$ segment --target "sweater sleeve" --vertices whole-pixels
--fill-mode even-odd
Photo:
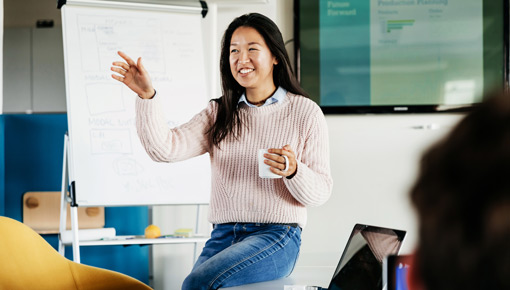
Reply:
[[[304,148],[301,156],[301,160],[297,160],[297,173],[290,179],[284,178],[285,183],[290,192],[297,201],[306,206],[318,206],[326,202],[330,197],[333,183],[330,170],[330,162],[329,141],[327,125],[323,114],[318,107],[315,113],[306,139]]]
[[[170,128],[166,123],[159,97],[157,96],[152,99],[145,99],[137,98],[136,103],[136,125],[139,138],[148,155],[155,161],[162,162],[174,162],[188,159],[208,152],[210,148],[206,132],[213,122],[215,107],[215,102],[209,102],[209,106],[193,117],[189,122],[174,128]]]

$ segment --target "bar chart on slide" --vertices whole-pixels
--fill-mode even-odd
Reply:
[[[386,32],[391,33],[392,30],[401,30],[405,27],[414,25],[415,20],[414,19],[410,19],[408,20],[388,20],[384,21]]]

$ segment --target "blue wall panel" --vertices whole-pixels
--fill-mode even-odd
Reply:
[[[67,114],[49,114],[47,115],[3,115],[0,119],[3,131],[0,138],[0,161],[2,161],[2,152],[5,162],[1,162],[0,169],[5,169],[5,175],[0,176],[0,181],[5,178],[0,189],[0,214],[22,221],[22,201],[24,193],[30,191],[61,191],[64,135],[67,130]],[[149,282],[149,253],[148,246],[120,246],[106,246],[80,247],[81,263],[121,272],[147,283]],[[142,235],[148,223],[148,207],[110,207],[105,209],[105,227],[115,227],[118,235]],[[56,250],[58,246],[58,235],[42,235]],[[66,257],[72,259],[72,248],[67,246]]]
[[[5,193],[4,195],[5,187],[5,173],[4,144],[4,116],[0,114],[0,216],[4,216],[5,214]]]

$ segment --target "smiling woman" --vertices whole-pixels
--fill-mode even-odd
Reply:
[[[252,13],[235,18],[223,35],[220,65],[223,96],[210,102],[208,106],[187,123],[175,128],[169,128],[161,111],[160,98],[152,86],[148,73],[144,68],[140,57],[136,62],[123,53],[118,53],[125,61],[113,63],[112,71],[117,72],[111,77],[123,83],[139,95],[136,101],[136,113],[138,134],[147,152],[153,160],[163,162],[174,162],[187,159],[206,153],[210,153],[212,180],[209,220],[214,226],[210,239],[206,244],[192,271],[183,283],[182,289],[215,289],[282,278],[291,273],[297,260],[301,241],[301,230],[306,226],[307,216],[306,206],[320,206],[330,197],[332,186],[329,159],[328,132],[324,116],[318,106],[308,98],[295,79],[280,31],[273,21],[260,14]],[[270,170],[277,177],[265,178],[258,176],[258,149],[268,149],[260,164],[269,166]]]
[[[272,54],[265,42],[263,37],[253,28],[249,27],[240,27],[234,33],[230,45],[230,65],[232,74],[237,82],[246,89],[246,99],[252,104],[260,106],[277,90],[273,81],[273,66],[278,64],[278,60]]]

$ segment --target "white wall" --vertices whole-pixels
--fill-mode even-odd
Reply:
[[[3,113],[41,113],[66,112],[64,81],[64,70],[61,19],[60,13],[55,0],[2,0],[2,8],[5,13],[3,24],[5,30],[1,29],[4,43],[1,61],[5,58],[5,62],[2,63],[5,78],[0,78],[4,85],[1,91],[3,95],[0,104]],[[54,28],[36,28],[37,20],[54,20]]]
[[[50,113],[66,111],[66,101],[64,79],[65,78],[61,27],[44,28],[26,27],[6,27],[3,31],[5,45],[2,52],[5,57],[3,67],[6,72],[4,80],[5,84],[4,88],[3,111],[7,113]]]
[[[422,152],[451,129],[461,116],[452,114],[436,115],[327,115],[326,118],[330,134],[331,158],[331,167],[334,184],[332,196],[326,204],[320,207],[309,209],[309,223],[303,233],[300,265],[336,265],[352,228],[355,223],[362,223],[396,228],[409,231],[402,250],[403,254],[413,250],[416,240],[416,219],[408,198],[408,192],[413,183],[417,173],[418,165]],[[434,124],[438,128],[433,130],[416,128]]]

